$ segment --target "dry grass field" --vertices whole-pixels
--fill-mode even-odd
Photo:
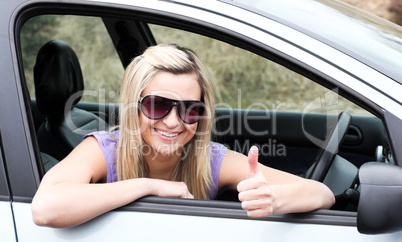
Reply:
[[[396,23],[400,25],[402,25],[402,0],[341,0],[344,2],[351,5],[364,10],[380,17]]]
[[[153,25],[150,29],[156,33],[155,37],[158,43],[165,42],[174,42],[184,46],[191,47],[205,64],[214,82],[215,94],[217,101],[222,107],[243,108],[253,107],[258,108],[305,111],[307,105],[327,92],[324,88],[299,75],[294,73],[279,65],[251,53],[219,41],[193,34]],[[61,39],[70,44],[77,53],[81,63],[87,90],[94,90],[99,94],[84,96],[83,101],[118,102],[119,85],[124,71],[109,37],[100,19],[83,17],[64,16],[55,18],[52,24],[44,28],[48,34],[44,39]],[[363,9],[384,18],[397,22],[401,14],[399,6],[402,0],[342,0],[347,3]],[[35,26],[35,20],[27,23],[22,32],[22,38],[25,72],[29,89],[32,97],[34,97],[34,89],[32,77],[32,71],[36,54],[43,42],[35,46],[29,45],[30,34]],[[355,114],[366,114],[362,110],[343,98],[339,98],[339,109],[345,110]],[[105,94],[100,99],[99,90],[104,90]]]

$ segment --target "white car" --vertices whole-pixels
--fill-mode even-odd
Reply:
[[[402,235],[402,154],[402,28],[396,25],[337,1],[327,0],[223,0],[219,1],[161,0],[1,0],[0,19],[0,241],[399,241]],[[81,139],[83,134],[117,124],[119,83],[126,64],[147,47],[162,42],[172,42],[192,48],[206,65],[214,81],[217,104],[214,140],[244,154],[254,143],[260,147],[259,162],[278,169],[323,182],[330,187],[336,197],[336,204],[330,209],[298,214],[273,215],[265,218],[251,219],[241,207],[235,191],[221,191],[215,200],[198,200],[146,197],[76,227],[59,229],[40,227],[32,222],[31,202],[44,173],[65,156]],[[52,60],[46,72],[33,71],[40,47],[55,39],[71,46],[78,58]],[[35,92],[35,86],[41,83],[41,78],[52,80],[48,93]]]

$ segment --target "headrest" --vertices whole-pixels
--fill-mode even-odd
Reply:
[[[57,113],[64,112],[65,104],[71,96],[84,89],[83,78],[82,73],[78,59],[74,51],[66,42],[59,40],[52,40],[42,46],[38,53],[34,70],[34,78],[36,97],[38,107],[41,114],[47,117]],[[77,103],[81,99],[82,93],[81,91],[74,100],[73,105]]]

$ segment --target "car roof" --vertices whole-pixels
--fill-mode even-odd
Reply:
[[[281,23],[306,34],[327,44],[372,67],[378,71],[402,84],[402,27],[392,23],[386,20],[341,2],[332,0],[262,0],[258,1],[240,0],[222,0],[222,1],[242,8],[264,16],[273,20]]]

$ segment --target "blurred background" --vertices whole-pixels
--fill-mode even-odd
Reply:
[[[256,103],[262,104],[253,108],[261,108],[302,111],[316,98],[325,94],[328,90],[306,78],[264,58],[222,42],[195,34],[155,25],[149,25],[157,42],[172,42],[192,48],[205,64],[214,83],[214,89],[217,102],[229,108],[247,108]],[[57,15],[44,15],[32,19],[25,23],[21,32],[21,41],[25,74],[27,84],[31,97],[35,97],[33,78],[33,69],[38,50],[43,44],[52,39],[61,39],[70,44],[76,52],[80,61],[84,77],[86,90],[92,90],[94,94],[84,96],[82,100],[92,102],[118,103],[120,84],[124,70],[101,18],[77,16]],[[402,25],[402,0],[342,0],[347,3],[398,24]],[[337,96],[340,110],[344,110],[356,115],[367,115],[365,111],[347,100]]]

